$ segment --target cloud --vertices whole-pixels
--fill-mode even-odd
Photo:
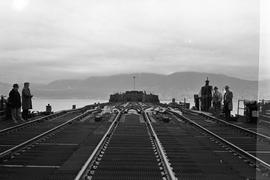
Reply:
[[[259,74],[246,75],[231,66],[243,69],[252,69],[253,73],[258,69],[259,33],[259,2],[252,0],[224,0],[220,1],[212,0],[170,0],[166,1],[158,0],[82,0],[78,1],[68,0],[15,0],[19,2],[24,1],[23,8],[16,10],[12,1],[0,1],[0,8],[0,61],[1,65],[0,69],[1,75],[0,81],[11,81],[22,79],[21,73],[29,80],[48,82],[57,78],[65,78],[92,75],[112,74],[130,72],[155,72],[168,73],[185,70],[187,71],[202,70],[225,74],[230,73],[234,69],[232,74],[238,77],[256,79]],[[47,78],[36,75],[40,71],[50,73]],[[30,67],[36,68],[32,73]],[[23,67],[30,71],[22,71]]]
[[[261,14],[260,19],[260,55],[259,76],[260,79],[270,79],[269,71],[270,67],[270,60],[269,62],[270,56],[270,50],[269,52],[270,46],[270,25],[269,21],[270,15],[270,2],[265,0],[262,0],[261,3],[260,10]]]

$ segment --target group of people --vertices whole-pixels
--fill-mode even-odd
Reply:
[[[231,116],[231,112],[233,109],[233,93],[229,90],[229,86],[227,84],[225,87],[225,92],[223,97],[221,92],[219,92],[218,87],[215,86],[214,88],[214,92],[212,94],[212,86],[209,85],[209,81],[208,78],[207,78],[205,86],[202,87],[200,93],[201,110],[206,112],[210,110],[211,107],[213,107],[214,111],[216,114],[220,114],[222,110],[225,115],[225,119],[228,120],[230,120]],[[223,110],[222,107],[222,99],[223,101]]]
[[[20,95],[19,90],[19,85],[17,84],[13,84],[13,89],[9,92],[8,103],[8,107],[10,108],[11,118],[14,123],[18,123],[18,121],[24,121],[28,119],[29,117],[29,110],[32,109],[32,99],[33,95],[31,94],[29,86],[30,86],[30,84],[29,82],[25,82],[22,91],[22,96]],[[21,114],[21,109],[23,110]]]

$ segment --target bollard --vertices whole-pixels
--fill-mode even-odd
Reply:
[[[76,105],[72,105],[72,109],[76,109]]]

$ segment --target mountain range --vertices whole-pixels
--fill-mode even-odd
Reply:
[[[84,79],[74,79],[58,80],[45,84],[41,84],[31,83],[31,91],[35,97],[44,98],[77,98],[100,99],[109,99],[110,94],[118,92],[123,92],[127,90],[133,90],[134,87],[133,76],[135,76],[135,89],[153,93],[159,95],[161,100],[169,100],[174,97],[178,100],[182,100],[185,98],[188,100],[193,100],[193,95],[198,93],[200,89],[205,83],[207,76],[211,84],[210,85],[218,87],[221,92],[225,85],[229,85],[234,94],[234,97],[238,99],[257,99],[258,95],[258,85],[260,88],[260,97],[263,98],[269,99],[270,95],[268,91],[270,86],[270,81],[260,81],[262,82],[241,79],[220,74],[203,73],[193,72],[178,72],[167,75],[148,73],[126,74],[120,74],[108,76],[94,76]],[[7,83],[0,83],[0,94],[7,95],[12,85]]]

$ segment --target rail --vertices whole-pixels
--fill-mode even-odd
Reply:
[[[147,113],[144,110],[144,115],[147,121],[146,123],[149,127],[151,131],[151,133],[156,144],[158,150],[160,154],[160,156],[162,159],[162,161],[165,167],[165,169],[167,173],[167,178],[170,180],[177,180],[177,178],[175,176],[174,172],[173,172],[169,162],[166,155],[165,156],[165,152],[164,152],[161,144],[159,139],[158,139],[157,135],[154,130],[150,121]]]
[[[110,136],[112,134],[110,134],[113,129],[117,124],[117,122],[119,119],[121,115],[121,112],[118,110],[117,109],[118,113],[113,122],[110,126],[109,128],[102,138],[99,143],[94,150],[90,156],[82,167],[78,173],[75,178],[75,180],[79,180],[86,179],[87,177],[87,171],[89,166],[90,166],[94,159],[95,158],[105,142],[106,138]]]
[[[65,114],[67,112],[61,111],[63,112],[59,112],[54,114],[48,115],[44,117],[43,117],[33,120],[20,124],[7,128],[0,130],[0,134],[4,133],[8,131],[13,130],[18,128],[23,127],[30,124],[34,124],[33,123],[45,120],[47,120],[57,117],[59,117]]]
[[[66,114],[67,113],[76,112],[74,111],[79,111],[83,110],[83,108],[79,108],[81,109],[69,110],[59,111],[59,112],[52,114],[42,117],[39,118],[34,120],[28,121],[24,123],[20,124],[7,128],[0,130],[0,134],[2,134],[16,129],[21,128],[25,126],[30,125],[34,123],[46,120],[52,119],[58,117],[60,117]],[[93,109],[89,111],[93,111],[96,109]]]
[[[0,153],[0,158],[3,158],[24,147],[27,145],[32,143],[38,140],[54,131],[58,130],[58,129],[71,123],[76,120],[81,119],[85,117],[91,113],[94,112],[90,110],[80,115],[65,122],[47,131],[32,138],[24,142],[9,149],[5,151]]]
[[[249,158],[255,162],[255,163],[257,162],[262,165],[262,166],[268,170],[270,170],[270,164],[267,163],[260,159],[255,156],[254,156],[246,151],[233,144],[221,137],[214,133],[203,127],[197,123],[191,120],[183,115],[177,114],[179,113],[171,112],[174,114],[184,120],[194,125],[200,129],[215,137],[215,138],[219,140],[225,144],[226,144],[237,151],[241,154]]]
[[[209,118],[213,120],[217,121],[232,127],[239,129],[243,131],[251,134],[260,138],[266,139],[266,140],[270,141],[270,137],[260,133],[247,129],[237,125],[233,124],[217,118],[213,116],[206,114],[202,112],[197,112],[191,111],[194,113],[199,114],[207,118]]]

